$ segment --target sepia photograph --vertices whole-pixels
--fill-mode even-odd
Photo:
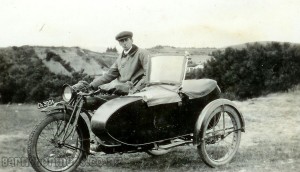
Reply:
[[[153,172],[159,171],[174,172],[190,171],[227,172],[291,172],[300,170],[300,10],[300,2],[296,0],[162,0],[112,0],[106,1],[98,0],[1,0],[0,17],[0,172],[57,172],[130,171]]]

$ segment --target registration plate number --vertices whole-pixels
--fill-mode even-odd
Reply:
[[[38,109],[45,108],[49,106],[52,106],[54,104],[54,100],[46,100],[48,101],[39,102],[38,105]]]

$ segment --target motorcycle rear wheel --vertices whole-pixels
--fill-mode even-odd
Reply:
[[[70,172],[75,170],[79,165],[83,159],[84,154],[82,150],[83,150],[83,132],[78,126],[75,131],[74,134],[70,131],[66,134],[67,138],[64,146],[59,143],[61,139],[64,134],[64,130],[70,118],[69,116],[62,113],[55,113],[47,116],[36,125],[31,133],[29,137],[27,150],[29,161],[34,169],[37,171],[45,172],[66,171]],[[65,146],[72,146],[73,148],[68,148]],[[78,148],[77,150],[73,147]]]
[[[202,142],[198,147],[198,152],[204,162],[211,167],[215,167],[223,165],[227,163],[232,160],[238,149],[241,139],[241,122],[237,113],[231,106],[225,106],[223,107],[219,107],[214,110],[208,117],[204,124],[205,126],[203,131],[201,131],[203,138]]]

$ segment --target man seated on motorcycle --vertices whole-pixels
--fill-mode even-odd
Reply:
[[[74,85],[73,88],[81,90],[83,88],[95,90],[99,87],[104,90],[110,93],[125,95],[129,93],[133,93],[138,91],[144,87],[145,87],[147,66],[149,57],[150,57],[149,53],[145,50],[140,48],[133,44],[133,33],[129,31],[124,31],[118,34],[117,34],[115,38],[123,49],[122,53],[120,55],[108,71],[108,72],[99,77],[94,79],[90,84],[84,81],[79,81],[79,83]]]

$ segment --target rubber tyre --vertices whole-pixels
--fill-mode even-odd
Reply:
[[[230,153],[230,155],[223,160],[221,161],[216,161],[212,159],[211,159],[206,150],[206,146],[205,141],[201,141],[203,142],[196,148],[198,148],[198,152],[204,163],[211,167],[216,167],[221,166],[230,162],[236,153],[238,149],[241,139],[241,130],[239,130],[235,132],[235,144],[233,149]],[[235,124],[236,122],[235,129],[240,129],[241,127],[241,122],[237,113],[231,106],[227,106],[225,105],[224,109],[226,113],[231,114],[231,120],[234,120]],[[208,120],[213,118],[214,115],[219,115],[222,110],[221,106],[217,108],[210,114],[209,115]],[[212,124],[208,122],[210,121],[205,121],[204,126],[205,124],[205,127],[203,131],[201,131],[203,136],[205,136],[206,130],[210,128],[208,124]]]
[[[42,121],[41,119],[40,123],[35,126],[29,137],[27,151],[29,161],[32,166],[36,171],[41,172],[54,172],[51,170],[49,170],[44,167],[39,161],[37,156],[36,147],[38,139],[40,134],[46,126],[52,122],[57,120],[61,120],[68,121],[70,117],[61,113],[56,113],[46,116]],[[84,155],[84,154],[81,150],[79,154],[79,155],[76,161],[75,161],[73,165],[66,169],[63,169],[63,171],[70,172],[75,170],[80,164],[83,159]],[[77,130],[76,130],[80,140],[83,140],[83,133],[81,129],[77,127]],[[83,145],[81,142],[81,149],[83,149]],[[58,170],[56,171],[60,171],[62,170]]]

